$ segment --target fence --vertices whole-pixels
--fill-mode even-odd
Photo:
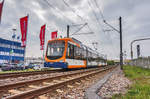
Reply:
[[[143,57],[145,58],[141,57],[137,59],[133,59],[129,64],[131,65],[140,67],[145,68],[149,68],[150,70],[150,57]]]

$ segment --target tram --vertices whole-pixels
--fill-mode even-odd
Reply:
[[[90,48],[82,44],[83,43],[74,38],[56,38],[58,39],[50,40],[48,41],[47,46],[45,57],[44,67],[61,68],[65,69],[80,68],[96,67],[98,66],[107,65],[106,58]]]

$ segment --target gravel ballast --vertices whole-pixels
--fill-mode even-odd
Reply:
[[[53,77],[62,75],[74,73],[82,71],[88,71],[88,69],[86,70],[87,69],[83,70],[71,71],[62,72],[52,73],[44,74],[32,75],[25,77],[20,77],[12,78],[0,79],[0,86],[7,85],[8,84],[12,84],[18,82],[26,81],[39,79],[42,78]]]
[[[47,93],[47,95],[45,95],[49,98],[47,99],[85,99],[85,95],[84,97],[86,89],[88,89],[90,87],[105,76],[106,75],[112,71],[114,69],[110,69],[110,70],[105,71],[98,74],[94,76],[84,80],[80,80],[79,79],[78,84],[77,84],[70,85],[74,87],[72,88],[63,88],[59,90],[63,91],[58,93],[58,92],[51,94],[53,93]]]
[[[110,98],[115,94],[119,94],[120,93],[125,94],[127,90],[127,89],[131,83],[131,81],[127,79],[124,75],[123,71],[122,70],[121,71],[119,67],[118,69],[117,67],[116,72],[115,71],[112,75],[107,81],[100,89],[98,93],[99,96],[103,98]]]

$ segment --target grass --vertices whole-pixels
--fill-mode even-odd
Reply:
[[[120,94],[116,95],[113,96],[112,99],[150,99],[150,69],[144,69],[139,67],[129,66],[124,66],[123,69],[126,77],[130,79],[133,83],[125,95]]]
[[[0,71],[0,74],[9,73],[22,72],[27,72],[38,71],[42,71],[40,70],[28,69],[24,69],[26,70],[17,70],[5,71]],[[48,70],[53,70],[53,68],[48,68],[50,69],[45,69]]]
[[[40,71],[38,70],[30,69],[27,69],[23,70],[17,70],[5,71],[1,71],[0,74],[9,73],[19,72],[23,72],[36,71]]]

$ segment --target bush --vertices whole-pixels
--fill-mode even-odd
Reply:
[[[115,64],[113,60],[108,60],[107,63],[109,65],[114,65]]]

